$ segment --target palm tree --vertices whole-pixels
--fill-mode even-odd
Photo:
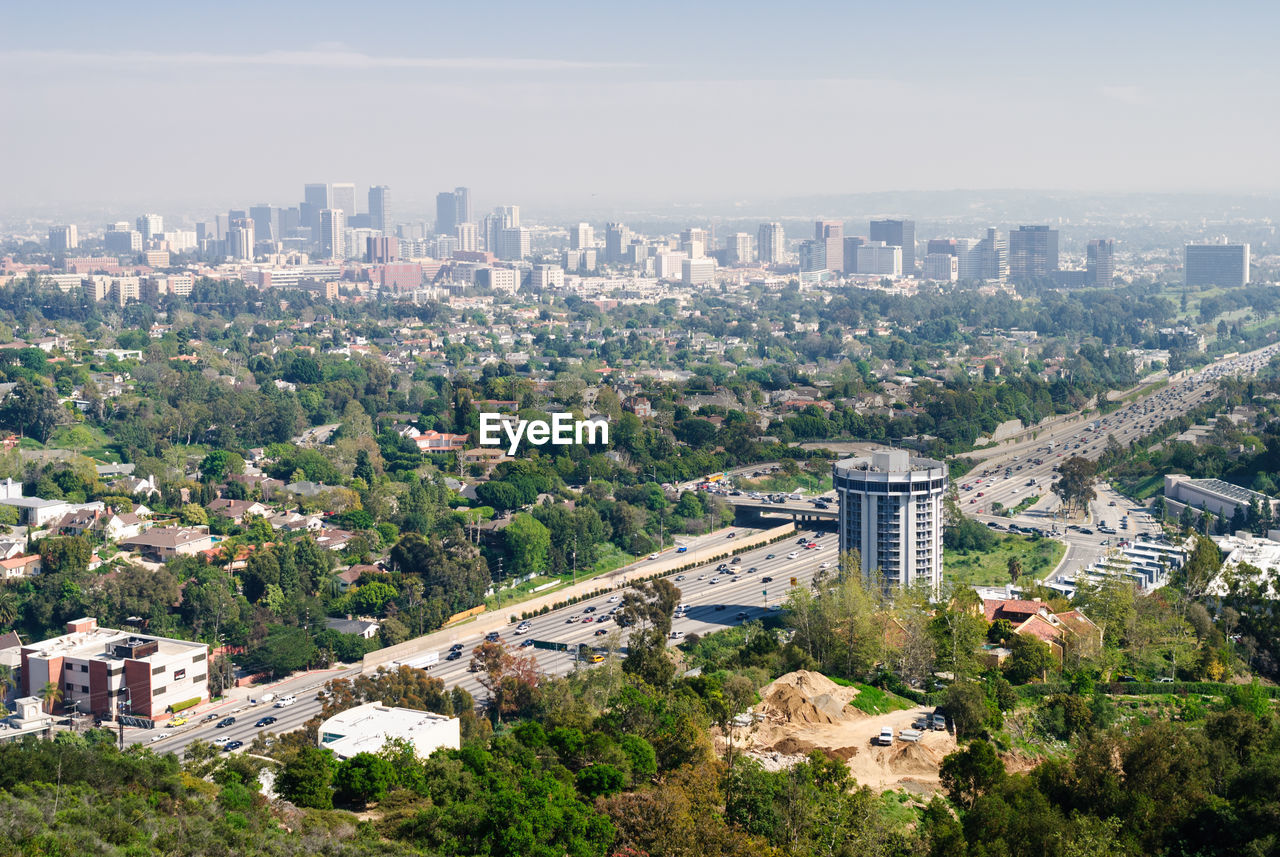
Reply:
[[[1008,573],[1011,579],[1012,583],[1016,585],[1023,571],[1022,564],[1018,557],[1014,556],[1008,559],[1007,566]]]
[[[12,688],[15,688],[17,683],[13,668],[6,664],[0,664],[0,709],[7,710],[6,700],[9,692]]]
[[[61,686],[55,682],[47,682],[41,689],[39,695],[45,704],[47,710],[46,713],[52,713],[52,706],[63,698],[63,692]]]
[[[0,591],[0,626],[7,626],[13,624],[18,616],[18,600],[16,594],[11,591]]]

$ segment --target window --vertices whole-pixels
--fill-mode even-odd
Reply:
[[[81,686],[80,688],[80,692],[88,694],[90,690],[88,686]]]
[[[72,683],[67,683],[64,688],[68,691],[74,691],[75,687]]]
[[[180,680],[186,677],[186,669],[176,669],[173,674],[173,680]]]
[[[152,668],[152,675],[162,674],[165,668],[164,665],[159,665]]]
[[[195,685],[206,681],[207,677],[207,673],[192,677],[192,681]]]
[[[164,687],[160,687],[153,690],[153,698],[161,695],[165,692],[166,688]]]
[[[87,664],[83,664],[79,665],[79,667],[80,672],[86,672],[86,674],[89,670],[89,669]]]
[[[206,660],[207,653],[203,652],[193,657],[192,663],[198,663]]]

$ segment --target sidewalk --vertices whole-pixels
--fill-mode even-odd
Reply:
[[[221,713],[232,708],[240,708],[254,703],[268,693],[278,696],[285,692],[297,694],[320,688],[328,681],[346,674],[355,674],[359,672],[359,665],[351,666],[344,665],[323,670],[313,670],[280,679],[273,683],[229,688],[221,698],[183,712],[188,718],[205,716],[211,713]]]

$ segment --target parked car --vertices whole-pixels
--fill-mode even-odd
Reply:
[[[935,731],[946,731],[947,727],[946,718],[944,714],[935,712],[930,719],[932,727]]]
[[[886,726],[881,729],[879,734],[875,740],[875,744],[882,746],[891,746],[894,742],[894,732],[892,728]]]

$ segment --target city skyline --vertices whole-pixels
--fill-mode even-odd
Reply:
[[[587,16],[566,6],[499,5],[497,15],[465,8],[382,4],[383,14],[351,18],[285,2],[266,9],[238,3],[121,19],[89,4],[73,2],[53,11],[34,6],[6,11],[7,48],[0,50],[0,66],[24,81],[0,96],[7,115],[22,116],[24,133],[7,135],[0,148],[2,162],[24,166],[6,178],[6,206],[16,209],[66,204],[169,204],[178,190],[218,206],[226,197],[288,199],[297,185],[323,175],[400,188],[405,210],[427,207],[436,189],[461,184],[497,188],[526,205],[614,199],[616,204],[963,188],[1278,192],[1280,185],[1268,167],[1277,63],[1261,42],[1280,11],[1246,3],[1251,27],[1185,27],[1189,4],[1114,8],[1088,3],[1064,12],[988,3],[963,15],[936,15],[936,2],[889,9],[820,5],[799,17],[753,3],[686,8],[658,2],[638,19],[605,9]],[[133,108],[146,117],[145,144],[109,145],[93,156],[79,149],[87,128],[116,128]],[[247,92],[229,130],[200,131],[204,108],[237,91]],[[1186,120],[1199,102],[1233,118],[1230,126]],[[838,140],[841,156],[812,159],[810,148]],[[518,133],[488,133],[498,115]],[[859,50],[846,50],[844,36],[858,32]],[[227,146],[240,134],[254,138],[254,146]],[[186,170],[200,181],[173,182]]]

